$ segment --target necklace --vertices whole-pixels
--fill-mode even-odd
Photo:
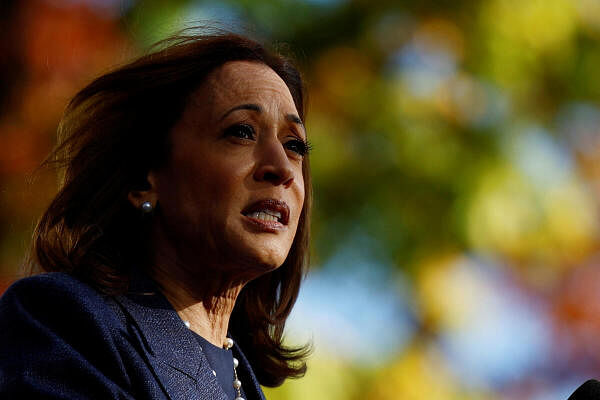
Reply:
[[[237,373],[237,369],[239,362],[237,358],[233,357],[233,365],[234,377],[233,386],[236,391],[237,395],[236,400],[245,400],[241,395],[241,388],[242,384],[238,377]],[[234,343],[233,339],[227,337],[223,345],[225,349],[229,350],[233,347]]]
[[[241,395],[241,388],[242,384],[238,377],[237,372],[237,368],[239,364],[238,358],[232,357],[233,361],[233,370],[234,374],[233,387],[235,389],[237,396],[234,400],[245,400]],[[222,347],[226,350],[230,350],[233,347],[234,343],[233,339],[226,337]],[[184,325],[190,330],[190,321],[183,321]],[[213,374],[217,375],[213,369]]]

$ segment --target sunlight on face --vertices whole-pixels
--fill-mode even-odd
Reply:
[[[170,132],[172,146],[170,160],[165,167],[153,173],[160,207],[158,226],[163,236],[170,242],[178,260],[187,264],[201,262],[255,276],[278,267],[285,261],[293,241],[304,202],[303,157],[307,150],[305,132],[288,87],[276,73],[264,64],[254,62],[237,61],[227,63],[212,72],[192,96],[181,117]]]

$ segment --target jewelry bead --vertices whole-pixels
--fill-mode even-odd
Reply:
[[[213,375],[214,375],[216,378],[217,374],[215,370],[212,370]]]
[[[188,321],[183,321],[183,322],[187,329],[188,328],[189,330],[190,326],[190,322]]]
[[[237,368],[239,364],[238,358],[232,357],[233,363],[233,369],[234,377],[233,386],[236,392],[237,392],[237,396],[234,400],[245,400],[241,395],[241,390],[242,382],[238,379]],[[232,339],[227,337],[223,345],[224,348],[228,350],[233,347],[234,343]]]
[[[148,213],[152,212],[153,208],[153,206],[151,202],[150,201],[146,201],[141,204],[141,208],[144,213]]]

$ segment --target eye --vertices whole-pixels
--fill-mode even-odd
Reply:
[[[255,140],[255,132],[253,127],[249,125],[245,124],[236,124],[226,129],[224,135],[227,136],[235,137],[240,139]]]
[[[304,155],[308,154],[311,149],[311,147],[309,143],[299,139],[293,139],[284,143],[284,148],[285,148],[294,152],[301,156],[306,156]]]

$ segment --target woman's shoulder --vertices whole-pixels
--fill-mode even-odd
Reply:
[[[64,272],[47,272],[19,279],[12,283],[8,288],[6,292],[7,293],[14,291],[28,290],[33,288],[38,289],[49,289],[49,290],[62,288],[67,291],[75,289],[86,288],[90,288],[90,287],[71,274]]]
[[[0,312],[9,307],[19,306],[20,311],[25,311],[32,308],[40,307],[46,309],[52,309],[58,312],[72,309],[86,311],[90,308],[94,309],[108,302],[108,298],[87,284],[67,273],[61,272],[51,272],[20,279],[13,283],[5,292],[0,299]]]
[[[126,328],[111,308],[111,298],[102,294],[77,278],[65,273],[46,273],[18,280],[8,288],[0,299],[0,353],[0,397],[14,398],[18,393],[20,398],[90,398],[89,393],[99,394],[96,398],[133,398],[127,393],[132,389],[128,365],[139,365],[139,357],[129,342]]]
[[[62,331],[66,334],[73,332],[83,333],[88,330],[96,330],[106,332],[113,329],[118,329],[120,324],[113,298],[103,294],[70,274],[59,272],[51,272],[37,275],[21,279],[13,283],[0,298],[0,326],[10,326],[13,335],[19,335],[19,331],[35,328],[37,332],[45,330]],[[4,329],[5,334],[9,334],[8,330]]]

